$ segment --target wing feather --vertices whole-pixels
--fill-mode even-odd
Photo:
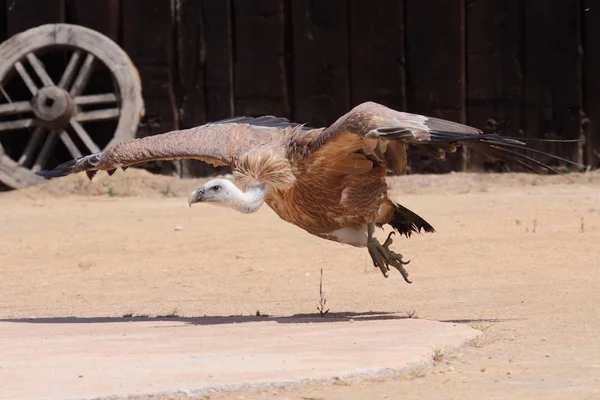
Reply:
[[[438,158],[444,158],[446,153],[455,152],[457,148],[463,145],[485,155],[524,166],[537,172],[535,165],[554,172],[558,172],[547,164],[524,153],[530,152],[582,168],[586,167],[572,161],[538,150],[529,148],[523,140],[494,134],[485,134],[479,129],[451,121],[398,111],[373,102],[367,102],[359,105],[343,116],[326,129],[296,138],[302,144],[294,144],[295,148],[302,148],[302,157],[309,157],[312,153],[322,152],[326,153],[348,141],[348,135],[359,135],[365,143],[374,140],[381,144],[376,147],[384,149],[385,167],[397,173],[406,169],[406,160],[405,145],[413,145],[432,152]]]
[[[63,176],[84,171],[88,172],[88,177],[94,177],[95,171],[102,170],[110,171],[157,160],[197,159],[210,163],[216,166],[221,165],[235,166],[242,155],[249,150],[268,143],[274,147],[279,142],[272,140],[289,128],[304,129],[301,125],[293,123],[284,118],[270,116],[256,117],[237,117],[205,124],[201,126],[183,130],[179,130],[118,143],[103,151],[63,163],[50,170],[40,171],[36,174],[47,178]]]

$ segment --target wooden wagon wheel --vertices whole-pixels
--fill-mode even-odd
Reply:
[[[116,142],[134,138],[143,109],[140,79],[135,67],[125,52],[109,38],[93,30],[81,26],[68,24],[47,24],[17,34],[0,45],[0,181],[12,188],[18,188],[33,185],[44,181],[35,172],[66,160],[97,152]]]

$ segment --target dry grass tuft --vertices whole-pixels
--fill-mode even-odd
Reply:
[[[435,362],[441,362],[444,358],[444,354],[442,350],[440,349],[435,349],[432,356],[432,360]]]
[[[320,274],[320,281],[319,288],[320,300],[318,306],[317,304],[317,309],[319,312],[321,317],[324,317],[329,311],[329,309],[325,310],[326,304],[327,304],[327,300],[325,294],[323,290],[323,270],[321,267]]]

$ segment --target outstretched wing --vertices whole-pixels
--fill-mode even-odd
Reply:
[[[525,153],[529,152],[542,155],[584,168],[580,165],[569,160],[527,147],[522,140],[494,134],[485,134],[478,129],[450,121],[397,111],[373,102],[367,102],[359,105],[340,118],[329,127],[319,132],[314,131],[304,135],[295,135],[294,149],[300,149],[299,156],[310,157],[313,153],[321,159],[339,159],[343,154],[362,153],[367,160],[373,160],[398,174],[404,172],[406,165],[406,144],[420,147],[431,152],[438,158],[444,158],[447,153],[455,152],[462,144],[487,156],[518,164],[537,173],[535,165],[557,172],[553,168]]]
[[[197,159],[216,165],[228,165],[235,166],[241,155],[250,149],[270,142],[285,129],[299,127],[299,124],[290,123],[287,119],[267,116],[257,118],[247,117],[238,117],[210,123],[190,129],[173,131],[152,136],[121,142],[101,152],[85,156],[62,164],[51,170],[37,172],[37,175],[49,178],[63,176],[74,173],[85,171],[91,179],[98,170],[106,170],[110,175],[118,168],[126,168],[130,166],[158,160]]]

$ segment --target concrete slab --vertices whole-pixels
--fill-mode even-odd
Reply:
[[[0,399],[85,399],[102,397],[181,392],[198,395],[211,391],[265,384],[338,378],[361,375],[373,375],[430,363],[435,349],[450,350],[481,333],[465,325],[412,319],[388,319],[357,321],[328,318],[266,318],[262,322],[255,318],[234,317],[208,318],[141,319],[61,319],[5,321],[0,322]]]

